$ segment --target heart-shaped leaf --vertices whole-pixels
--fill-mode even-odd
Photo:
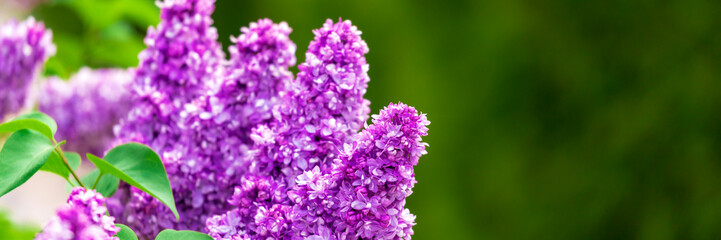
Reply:
[[[63,162],[62,158],[56,153],[58,152],[53,151],[50,156],[46,163],[42,166],[40,170],[49,172],[54,173],[68,180],[70,173],[69,171]],[[81,162],[81,158],[77,153],[69,152],[63,152],[71,168],[75,170],[80,166]]]
[[[46,162],[55,147],[44,135],[34,131],[25,129],[14,132],[8,139],[0,152],[0,197],[24,183],[38,171]]]
[[[92,188],[94,184],[95,188],[94,189],[103,196],[107,198],[111,197],[116,191],[119,185],[119,180],[117,177],[110,174],[103,174],[99,180],[97,179],[100,172],[97,168],[81,178],[83,185],[88,188]],[[66,189],[68,192],[72,191],[73,186],[68,183],[66,185]],[[76,180],[71,178],[70,181],[74,186],[79,186]],[[95,186],[95,182],[97,181],[99,182]]]
[[[198,232],[192,231],[178,231],[170,229],[167,229],[160,232],[154,240],[214,240],[209,235]]]
[[[164,165],[157,154],[150,148],[144,145],[137,143],[128,143],[116,147],[109,151],[103,160],[91,154],[87,154],[88,159],[96,165],[103,174],[111,174],[131,185],[147,193],[156,198],[170,208],[178,221],[179,215],[176,208],[172,190]]]
[[[132,229],[125,225],[121,224],[117,224],[115,225],[121,229],[115,236],[119,238],[119,240],[138,240],[138,238],[136,234]]]
[[[54,134],[57,129],[57,125],[55,121],[50,117],[42,113],[38,112],[33,112],[26,114],[22,115],[6,123],[0,124],[0,133],[8,133],[17,131],[23,129],[29,129],[34,130],[40,133],[49,139],[53,139]]]

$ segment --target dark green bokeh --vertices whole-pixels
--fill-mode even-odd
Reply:
[[[219,0],[214,17],[224,47],[229,46],[229,35],[239,35],[239,28],[260,18],[287,21],[294,31],[291,37],[298,46],[298,62],[302,62],[314,28],[320,27],[326,18],[352,20],[361,30],[371,50],[367,57],[371,67],[371,81],[367,96],[372,102],[373,114],[390,102],[403,101],[426,113],[431,121],[428,153],[416,168],[417,185],[406,206],[418,216],[414,239],[721,239],[721,108],[721,13],[721,1],[680,1],[505,1],[501,2],[461,1],[246,1]],[[79,61],[90,66],[118,65],[131,66],[138,61],[113,62],[113,55],[137,55],[138,47],[120,51],[84,49],[81,43],[77,48],[87,52]],[[121,27],[139,44],[146,26],[125,19],[131,27]],[[89,31],[70,26],[55,30],[57,36],[67,29],[69,35]],[[47,24],[53,26],[82,17],[76,16]],[[49,15],[63,13],[53,8]]]

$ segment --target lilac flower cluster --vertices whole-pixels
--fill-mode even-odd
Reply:
[[[300,72],[285,92],[280,92],[283,101],[274,111],[274,120],[266,124],[259,125],[249,133],[253,144],[244,162],[248,171],[247,175],[241,178],[241,184],[236,189],[230,204],[237,208],[224,214],[209,219],[206,225],[211,236],[217,239],[247,238],[252,239],[285,239],[298,235],[293,228],[293,204],[286,194],[295,184],[296,177],[306,170],[323,168],[327,170],[338,155],[338,147],[349,141],[367,119],[369,111],[369,101],[363,98],[369,79],[367,74],[368,68],[364,56],[368,51],[367,45],[360,37],[360,31],[347,20],[335,24],[329,19],[321,29],[314,31],[315,36],[306,55],[306,62],[299,66]],[[268,199],[263,191],[249,190],[244,186],[273,186],[272,197]],[[237,204],[247,202],[252,204]]]
[[[139,54],[140,62],[132,85],[133,105],[126,117],[115,128],[116,144],[132,141],[147,144],[159,153],[165,164],[171,183],[175,190],[176,204],[183,221],[177,223],[167,207],[149,195],[135,188],[124,185],[108,203],[111,214],[117,217],[119,221],[125,223],[142,235],[148,236],[155,235],[163,228],[188,229],[197,229],[201,227],[198,219],[215,211],[205,212],[200,206],[215,206],[203,202],[204,197],[213,198],[211,192],[218,192],[210,188],[214,179],[212,173],[206,175],[203,169],[210,166],[206,159],[200,158],[203,144],[193,134],[193,124],[185,122],[193,116],[187,116],[188,111],[193,114],[192,107],[185,104],[203,100],[198,96],[204,96],[216,86],[223,73],[221,66],[224,55],[217,40],[217,31],[212,25],[211,13],[214,9],[213,1],[205,0],[189,0],[185,1],[166,1],[157,3],[161,10],[161,20],[158,26],[149,28],[145,41],[147,48]],[[150,224],[148,219],[155,219]]]
[[[45,29],[44,24],[31,17],[24,21],[20,22],[12,20],[0,26],[0,86],[0,121],[6,114],[15,113],[26,105],[28,97],[28,91],[32,83],[41,67],[49,57],[55,54],[56,49],[52,42],[52,32]]]
[[[230,47],[231,59],[226,61],[219,49],[216,30],[209,24],[214,1],[207,0],[167,1],[161,4],[161,22],[156,30],[151,29],[146,40],[148,47],[140,56],[142,60],[134,84],[135,103],[129,114],[115,130],[118,142],[135,141],[147,144],[160,154],[167,169],[181,218],[177,223],[167,207],[140,190],[126,186],[110,201],[111,213],[143,235],[152,236],[165,228],[202,230],[206,218],[229,210],[230,206],[227,202],[234,192],[228,190],[241,183],[237,176],[245,171],[241,162],[251,143],[249,131],[258,124],[268,122],[272,117],[271,111],[280,100],[279,96],[294,76],[287,68],[295,64],[295,44],[287,38],[291,30],[285,23],[277,24],[265,19],[244,28],[240,36],[232,39],[235,44]],[[184,29],[184,39],[179,46],[176,36],[167,32],[176,29]],[[173,46],[166,48],[162,47],[157,43],[168,43]],[[173,49],[190,49],[193,51],[177,51]],[[149,223],[145,219],[156,219]],[[203,54],[195,51],[204,49]]]
[[[144,238],[151,238],[164,228],[205,231],[215,239],[283,239],[410,238],[415,219],[404,206],[414,184],[413,169],[426,146],[419,141],[426,135],[428,120],[414,109],[402,104],[389,106],[360,133],[370,114],[369,101],[363,98],[369,81],[367,60],[368,46],[361,38],[361,32],[349,21],[328,21],[316,31],[296,78],[287,68],[294,66],[296,46],[288,37],[291,31],[286,23],[276,24],[266,18],[241,29],[241,36],[231,38],[234,44],[229,47],[230,57],[227,61],[220,51],[211,17],[214,0],[167,0],[161,3],[161,21],[156,29],[151,28],[146,39],[147,49],[140,54],[141,61],[133,84],[134,104],[128,115],[115,129],[117,143],[136,141],[147,144],[159,153],[167,169],[181,218],[179,223],[163,204],[137,189],[124,185],[108,203],[111,214],[134,229]]]
[[[330,228],[334,234],[331,239],[410,239],[415,218],[405,207],[405,198],[411,195],[415,181],[413,167],[418,164],[419,158],[426,153],[426,143],[421,142],[421,137],[427,135],[429,121],[424,114],[418,114],[415,109],[404,104],[400,103],[390,105],[373,117],[373,124],[365,128],[352,143],[346,143],[338,158],[330,169],[322,173],[317,167],[297,177],[297,186],[287,194],[295,204],[293,213],[297,214],[294,222],[303,237],[312,233],[321,238]]]
[[[36,236],[35,240],[72,240],[76,239],[91,240],[118,240],[118,238],[113,236],[121,230],[114,224],[114,218],[106,215],[106,207],[103,206],[105,200],[102,195],[92,190],[87,190],[81,187],[76,187],[72,191],[66,205],[62,207],[57,211],[57,215],[44,227],[43,231]]]
[[[361,32],[347,20],[335,24],[329,19],[322,28],[314,31],[315,39],[311,42],[306,55],[306,61],[300,65],[297,79],[291,82],[289,90],[281,93],[284,98],[283,104],[276,109],[274,121],[267,125],[259,126],[251,132],[251,137],[254,141],[254,146],[247,157],[248,169],[255,174],[268,174],[277,178],[281,177],[286,179],[289,186],[293,185],[295,176],[316,166],[328,167],[336,155],[336,147],[349,140],[352,135],[359,130],[368,117],[370,102],[363,98],[369,81],[367,64],[364,56],[368,51],[367,45],[360,37]]]
[[[129,89],[134,75],[133,70],[115,69],[108,69],[92,70],[88,68],[82,68],[67,82],[55,77],[48,78],[40,87],[40,93],[37,98],[39,110],[51,116],[58,124],[57,138],[69,141],[65,146],[66,150],[75,151],[82,154],[87,153],[102,155],[114,138],[113,127],[121,118],[125,117],[131,106],[131,97]]]

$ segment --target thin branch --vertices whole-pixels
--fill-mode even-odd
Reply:
[[[99,174],[92,187],[92,189],[96,189],[96,187],[100,179],[103,175],[103,173],[99,173]]]
[[[68,162],[62,151],[60,146],[57,146],[55,150],[59,154],[63,161],[63,163],[76,180],[81,187],[85,188],[85,187],[80,179],[76,174],[73,169],[69,166]]]

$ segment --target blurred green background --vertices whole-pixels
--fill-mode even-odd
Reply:
[[[239,28],[262,17],[287,22],[295,30],[291,36],[298,46],[298,62],[303,62],[305,49],[313,36],[311,30],[320,27],[326,18],[349,19],[361,29],[371,51],[367,56],[371,79],[367,95],[375,113],[390,102],[403,101],[428,114],[431,121],[428,153],[416,168],[417,185],[406,206],[418,216],[414,239],[721,239],[721,67],[721,1],[686,0],[670,1],[571,1],[380,1],[247,1],[218,0],[214,17],[224,49],[229,45],[229,35],[239,35]],[[39,5],[31,12],[53,29],[59,53],[49,63],[45,72],[66,77],[85,64],[92,67],[135,66],[147,26],[158,22],[158,11],[151,0],[57,0]]]

